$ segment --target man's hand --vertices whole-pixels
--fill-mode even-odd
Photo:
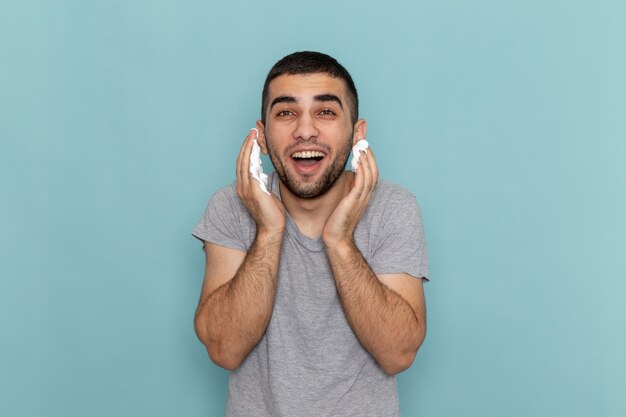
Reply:
[[[425,334],[425,311],[422,282],[405,273],[395,274],[376,275],[354,243],[354,230],[367,207],[378,178],[378,172],[375,159],[369,148],[366,155],[362,153],[352,187],[349,193],[340,203],[327,220],[323,230],[323,237],[329,261],[341,303],[347,319],[353,331],[361,343],[387,374],[394,375],[408,368],[412,363]]]
[[[261,190],[257,181],[250,176],[250,156],[255,135],[251,132],[247,137],[242,147],[237,160],[237,194],[256,222],[257,228],[255,239],[247,252],[220,246],[205,241],[206,267],[203,288],[195,318],[195,329],[213,361],[226,369],[233,370],[238,367],[262,338],[271,318],[276,294],[278,269],[285,223],[285,208],[275,195],[267,195]]]
[[[250,169],[250,158],[253,142],[257,134],[251,131],[244,141],[237,160],[237,191],[238,195],[255,221],[259,232],[272,232],[283,231],[285,224],[285,208],[279,199],[273,194],[268,196],[261,190],[257,181],[251,176]]]
[[[339,244],[352,243],[354,231],[369,203],[370,198],[378,179],[378,171],[375,159],[371,149],[369,149],[360,155],[359,165],[355,174],[352,180],[351,189],[349,193],[339,204],[334,211],[328,218],[325,224],[322,235],[326,246]]]

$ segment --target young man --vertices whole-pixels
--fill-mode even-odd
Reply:
[[[250,156],[257,133],[253,130],[244,141],[236,163],[237,183],[216,191],[193,234],[204,242],[206,273],[194,326],[214,363],[231,371],[226,416],[278,417],[335,416],[399,416],[395,375],[410,366],[425,336],[426,320],[422,281],[429,276],[420,210],[412,194],[398,186],[378,178],[378,169],[371,148],[361,155],[356,173],[344,170],[353,145],[366,136],[366,121],[358,118],[358,96],[351,76],[334,58],[315,52],[298,52],[281,59],[269,72],[262,95],[262,119],[257,122],[259,149],[270,156],[275,171],[269,175],[269,196],[250,175]]]

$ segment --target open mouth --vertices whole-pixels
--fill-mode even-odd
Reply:
[[[292,159],[295,161],[298,166],[303,167],[313,167],[325,157],[325,154],[319,151],[299,151],[301,152],[296,152],[291,155]]]

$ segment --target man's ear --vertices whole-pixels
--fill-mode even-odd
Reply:
[[[264,155],[268,155],[268,151],[265,136],[265,128],[263,123],[261,120],[257,120],[256,125],[257,130],[258,128],[258,136],[257,141],[260,147],[261,151]]]
[[[354,127],[353,142],[353,146],[360,140],[366,138],[367,126],[365,119],[360,119],[355,123]]]

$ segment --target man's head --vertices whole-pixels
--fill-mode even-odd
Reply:
[[[263,120],[257,120],[258,142],[264,154],[269,154],[272,163],[282,183],[290,193],[299,198],[315,198],[328,192],[342,175],[353,144],[366,135],[366,122],[358,117],[356,89],[350,76],[344,68],[329,56],[315,52],[299,52],[286,56],[274,66],[268,75],[263,92]]]
[[[282,75],[291,75],[314,74],[319,73],[343,80],[349,101],[350,115],[353,126],[358,121],[358,94],[354,83],[348,71],[332,57],[322,53],[309,51],[303,51],[290,54],[281,59],[272,67],[267,76],[264,85],[262,95],[261,121],[265,124],[269,102],[269,84],[276,78]]]

